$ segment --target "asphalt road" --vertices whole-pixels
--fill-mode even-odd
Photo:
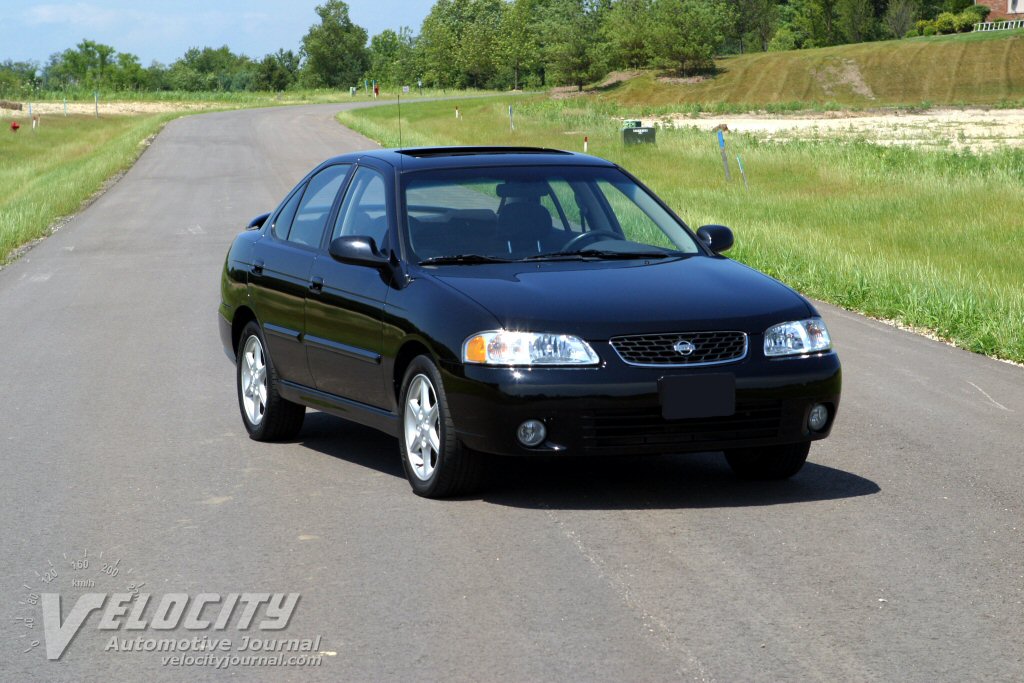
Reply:
[[[718,454],[628,460],[503,462],[498,483],[477,499],[429,502],[410,494],[393,440],[326,415],[312,414],[298,442],[266,446],[246,439],[236,405],[232,368],[220,348],[215,320],[219,273],[227,246],[249,217],[271,208],[307,169],[329,155],[373,145],[332,120],[339,104],[209,114],[174,120],[122,180],[62,230],[0,273],[0,548],[0,680],[417,680],[754,681],[761,680],[1018,681],[1024,678],[1024,427],[1024,371],[828,307],[823,308],[844,364],[844,400],[832,438],[811,448],[811,463],[792,481],[766,484],[736,482]],[[42,655],[41,608],[29,604],[31,591],[60,591],[64,618],[82,592],[124,591],[131,582],[158,597],[169,593],[298,592],[302,596],[286,631],[102,631],[93,613],[58,662]],[[165,667],[159,653],[114,651],[110,638],[186,636],[319,638],[319,667]],[[88,557],[88,570],[71,570],[71,561]],[[58,577],[44,584],[51,562]]]

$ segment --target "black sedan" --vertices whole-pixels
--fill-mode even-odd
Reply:
[[[828,436],[840,402],[841,370],[827,328],[810,302],[778,281],[720,255],[734,243],[730,229],[712,224],[693,232],[660,199],[620,167],[598,158],[548,149],[460,147],[369,151],[331,158],[311,171],[272,213],[258,217],[234,241],[225,260],[219,316],[222,342],[237,367],[238,400],[245,427],[254,440],[295,438],[310,406],[397,436],[404,469],[415,493],[434,498],[468,492],[479,483],[486,455],[636,455],[722,450],[738,476],[781,479],[795,474],[806,461],[810,442]]]

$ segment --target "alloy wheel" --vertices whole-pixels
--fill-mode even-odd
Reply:
[[[254,427],[259,425],[263,420],[267,403],[267,371],[265,354],[261,342],[256,335],[248,337],[243,349],[241,373],[240,379],[243,405],[246,417]]]
[[[439,407],[436,393],[430,380],[425,374],[417,374],[409,385],[404,413],[404,428],[406,451],[406,456],[413,472],[418,479],[425,481],[430,479],[436,467],[440,450],[440,430]]]

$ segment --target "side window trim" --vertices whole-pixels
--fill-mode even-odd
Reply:
[[[351,193],[358,190],[364,194],[372,180],[368,181],[363,187],[357,187],[356,183],[359,177],[360,171],[364,170],[377,175],[383,185],[382,189],[384,220],[384,232],[383,239],[379,240],[378,248],[385,252],[394,242],[395,202],[388,183],[389,172],[373,164],[358,163],[353,165],[346,184],[345,190],[333,215],[332,227],[326,232],[332,240],[336,233],[341,227],[338,222],[343,219],[342,212],[345,208]],[[361,201],[363,194],[358,197],[353,197],[353,201]]]

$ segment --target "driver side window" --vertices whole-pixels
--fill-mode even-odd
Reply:
[[[355,173],[338,214],[332,238],[350,235],[360,235],[372,237],[378,246],[382,248],[388,228],[386,185],[382,173],[367,167],[359,167]]]

